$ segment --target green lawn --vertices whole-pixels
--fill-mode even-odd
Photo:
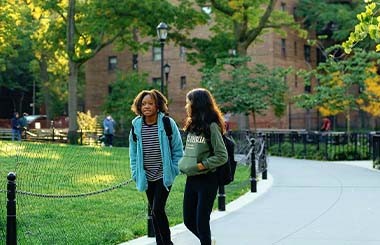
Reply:
[[[0,207],[0,243],[4,243],[5,236],[6,198],[6,177],[10,170],[17,173],[17,190],[27,193],[17,195],[18,244],[116,244],[146,235],[146,226],[147,201],[144,193],[138,193],[133,182],[128,182],[130,178],[128,148],[108,148],[52,144],[0,141],[0,170],[1,176],[0,195],[3,203]],[[185,180],[185,176],[181,175],[176,179],[169,197],[167,211],[171,226],[182,222],[182,199]],[[233,183],[226,187],[227,203],[250,190],[249,169],[244,166],[239,166]],[[97,191],[102,191],[95,195],[88,195]],[[40,196],[45,194],[52,195],[55,197]],[[30,192],[38,196],[26,195]],[[106,191],[111,187],[116,187],[110,191]],[[122,182],[127,184],[118,187]],[[213,207],[217,208],[217,201]],[[72,194],[76,197],[67,197]]]

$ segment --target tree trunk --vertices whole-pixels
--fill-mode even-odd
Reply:
[[[77,85],[79,65],[75,61],[75,0],[69,0],[68,12],[67,17],[67,51],[69,59],[69,79],[68,83],[69,87],[68,102],[69,129],[68,135],[69,143],[72,144],[78,144],[77,123]]]
[[[52,100],[50,94],[49,77],[47,69],[48,68],[47,64],[46,55],[42,54],[41,60],[39,61],[40,73],[41,84],[44,101],[47,118],[48,120],[52,119],[53,115],[52,110]]]
[[[250,112],[252,113],[253,122],[254,130],[255,132],[257,128],[256,118],[256,114],[255,111]]]
[[[68,105],[69,127],[68,138],[69,136],[69,142],[72,144],[76,144],[78,136],[77,131],[78,126],[77,125],[77,85],[78,75],[79,65],[74,62],[70,60],[69,63],[69,80],[68,85],[69,83]]]

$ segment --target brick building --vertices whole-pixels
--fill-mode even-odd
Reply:
[[[109,92],[109,85],[115,78],[115,66],[122,70],[129,71],[133,69],[134,59],[138,58],[138,70],[147,72],[152,82],[158,81],[160,78],[161,55],[160,48],[152,47],[150,51],[134,55],[127,50],[120,52],[114,51],[110,45],[103,50],[95,57],[86,64],[85,110],[90,110],[94,116],[101,113],[100,108]],[[285,67],[292,67],[295,69],[309,69],[316,65],[317,49],[306,44],[306,40],[299,38],[295,33],[288,31],[287,37],[283,38],[274,33],[267,33],[262,38],[263,42],[252,45],[248,50],[248,55],[252,57],[253,62],[259,61],[272,68],[280,66]],[[186,48],[175,46],[171,43],[166,43],[164,53],[164,62],[170,64],[171,68],[168,78],[168,96],[170,103],[170,114],[177,122],[181,122],[185,116],[185,95],[191,89],[199,86],[201,75],[198,71],[199,66],[190,65],[186,60]],[[278,120],[270,110],[265,116],[257,116],[257,128],[317,128],[319,119],[314,112],[307,112],[289,103],[285,115]],[[294,74],[289,74],[286,78],[290,91],[289,98],[306,90],[303,81]],[[232,116],[231,120],[233,128],[247,128],[248,123],[252,128],[253,121],[251,117],[237,116]],[[276,8],[293,13],[296,7],[296,0],[284,0],[278,2]],[[208,33],[207,26],[202,26],[193,31],[192,35],[199,37],[207,37]]]

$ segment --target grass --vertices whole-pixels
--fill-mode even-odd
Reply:
[[[23,142],[19,143],[0,141],[0,191],[0,196],[5,201],[6,195],[6,175],[11,171],[17,173],[17,191],[54,195],[54,198],[17,194],[17,232],[19,244],[118,244],[147,234],[147,200],[145,194],[137,191],[133,182],[121,186],[110,191],[105,190],[130,180],[128,148],[106,148]],[[169,197],[167,205],[167,212],[171,226],[182,223],[182,201],[185,182],[185,175],[180,175],[176,179]],[[226,203],[230,202],[248,191],[250,187],[249,178],[249,169],[245,166],[238,166],[235,177],[235,181],[226,187]],[[0,206],[0,243],[4,243],[5,235],[5,220],[6,206],[4,201]],[[105,191],[95,195],[86,195],[103,189]],[[77,197],[68,197],[68,195],[77,195]],[[213,207],[217,209],[217,201]]]

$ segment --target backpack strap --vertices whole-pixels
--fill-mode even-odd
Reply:
[[[137,142],[137,137],[134,131],[134,127],[132,124],[132,129],[131,127],[133,140],[135,142]]]
[[[171,125],[170,120],[171,119],[167,116],[165,116],[162,118],[163,122],[165,131],[169,141],[170,148],[171,148],[172,134],[172,132],[173,134]]]
[[[171,148],[172,132],[173,134],[172,129],[170,121],[170,118],[167,116],[165,116],[162,118],[163,122],[165,131],[167,136],[169,140],[169,144]],[[131,127],[132,133],[133,141],[137,142],[137,137],[134,131],[134,127],[132,124],[132,129]]]

